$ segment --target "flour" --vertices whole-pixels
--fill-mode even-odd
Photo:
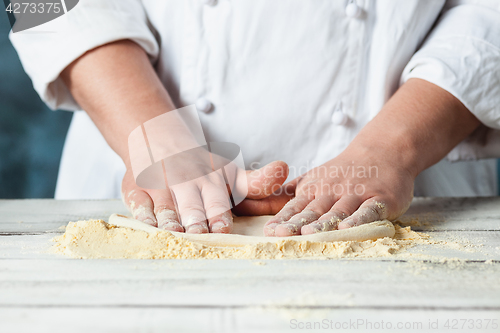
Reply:
[[[393,238],[386,237],[375,240],[359,241],[323,242],[284,240],[276,237],[275,242],[254,244],[237,247],[226,247],[210,246],[197,243],[178,237],[167,231],[158,230],[154,233],[111,225],[102,220],[89,220],[69,223],[64,234],[53,239],[55,244],[52,248],[53,252],[76,258],[92,259],[101,258],[162,259],[295,259],[300,258],[323,259],[384,257],[399,253],[415,245],[429,243],[427,235],[412,231],[409,227],[404,228],[395,225],[396,232]]]

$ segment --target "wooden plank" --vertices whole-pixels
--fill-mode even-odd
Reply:
[[[397,256],[395,258],[399,257],[406,258],[410,255],[415,255],[414,259],[419,260],[440,260],[449,259],[472,260],[496,260],[500,261],[500,231],[455,231],[433,232],[428,230],[424,232],[431,236],[430,240],[440,242],[440,244],[420,245],[411,248]]]
[[[51,259],[55,260],[60,259],[67,259],[66,257],[49,253],[49,250],[52,245],[51,239],[56,236],[56,234],[46,233],[39,235],[24,235],[0,236],[0,259]],[[60,230],[57,232],[61,233],[64,231]]]
[[[0,200],[0,234],[26,234],[57,233],[60,227],[70,221],[75,221],[85,219],[100,219],[107,220],[110,214],[115,213],[128,215],[128,211],[120,200],[70,200],[66,201],[45,199],[36,199],[34,200]],[[404,225],[411,225],[415,230],[430,231],[477,230],[475,231],[500,230],[500,197],[493,197],[489,198],[415,198],[408,212],[400,219]]]
[[[5,332],[71,333],[106,332],[177,332],[213,332],[224,333],[247,332],[270,332],[277,333],[295,331],[355,331],[359,332],[374,331],[400,331],[437,332],[446,331],[461,332],[498,332],[498,328],[493,328],[492,321],[500,322],[500,311],[461,311],[445,310],[429,311],[414,309],[366,309],[361,311],[358,309],[316,308],[280,308],[276,307],[242,308],[221,307],[217,308],[160,308],[156,307],[134,308],[60,308],[16,308],[0,309],[0,331]],[[317,330],[306,329],[308,324]]]
[[[450,261],[446,262],[342,261],[309,260],[277,261],[268,260],[261,266],[250,260],[167,260],[163,261],[141,260],[13,260],[0,260],[0,307],[49,306],[101,306],[159,306],[180,307],[297,306],[360,308],[393,308],[406,307],[428,309],[479,309],[500,310],[500,263]]]
[[[440,260],[445,258],[449,258],[467,260],[500,260],[500,231],[461,231],[457,232],[430,232],[429,234],[435,241],[447,242],[447,244],[437,245],[420,245],[410,249],[398,255],[394,255],[390,257],[384,257],[374,258],[370,260],[405,260],[409,259],[422,260]],[[0,236],[0,259],[65,259],[65,257],[48,253],[50,247],[53,243],[50,241],[56,234],[42,234],[40,235],[24,235]],[[59,229],[59,233],[64,232]]]
[[[112,212],[127,213],[119,200],[99,201],[0,200],[0,251],[0,331],[83,332],[98,329],[109,331],[165,331],[166,326],[176,332],[188,331],[251,332],[266,329],[275,332],[291,331],[290,319],[326,318],[340,321],[349,319],[419,321],[454,319],[500,319],[500,269],[499,198],[458,199],[424,198],[415,200],[404,220],[435,237],[450,241],[467,240],[476,245],[485,244],[474,252],[458,248],[424,246],[411,249],[408,255],[368,260],[289,260],[283,261],[219,260],[75,260],[46,253],[50,238],[61,232],[58,228],[69,221],[92,218],[106,219]],[[420,332],[437,330],[423,327]],[[412,222],[416,217],[419,221],[419,227]],[[19,236],[6,236],[18,232]]]
[[[92,219],[100,219],[107,220],[112,213],[129,214],[121,200],[62,200],[40,199],[32,199],[30,200],[0,200],[0,234],[10,234],[14,233],[23,234],[58,233],[61,226],[65,225],[70,221],[74,221]]]
[[[415,198],[410,208],[400,219],[405,225],[410,225],[416,230],[452,231],[453,230],[500,230],[500,197],[478,197],[476,198]]]

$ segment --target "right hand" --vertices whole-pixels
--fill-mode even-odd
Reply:
[[[192,185],[184,186],[175,194],[179,212],[176,211],[174,201],[170,190],[160,190],[144,189],[137,186],[130,168],[128,168],[122,183],[122,199],[132,214],[134,218],[147,224],[166,230],[191,233],[230,233],[232,229],[232,215],[225,183],[217,174],[213,174]],[[247,176],[248,194],[246,198],[256,200],[263,199],[268,197],[283,184],[288,175],[288,166],[283,161],[275,161],[258,170],[246,171]]]
[[[135,182],[130,163],[129,136],[137,127],[154,118],[176,109],[169,95],[154,69],[147,54],[142,47],[130,40],[120,40],[97,47],[83,55],[66,67],[61,76],[76,102],[87,112],[110,146],[122,159],[128,168],[122,183],[122,198],[136,219],[163,229],[190,232],[230,232],[232,227],[232,219],[229,205],[226,201],[227,189],[224,193],[224,202],[221,201],[220,179],[209,179],[190,188],[180,196],[176,194],[176,199],[181,211],[176,213],[174,203],[170,190],[148,190],[138,187]],[[284,162],[274,162],[263,169],[286,168],[285,173],[274,172],[248,173],[249,192],[247,199],[261,199],[264,205],[267,197],[286,180],[288,168]],[[193,147],[198,145],[184,122],[170,118],[167,127],[162,129],[163,133],[172,133],[171,139],[164,139],[166,157],[185,151],[184,146]],[[191,216],[202,220],[190,225],[182,225],[179,221],[179,215],[185,222]],[[220,212],[220,215],[207,220],[205,215],[214,216],[211,211]],[[176,144],[183,143],[180,148]]]

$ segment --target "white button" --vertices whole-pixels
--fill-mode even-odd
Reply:
[[[201,97],[196,101],[195,105],[198,111],[202,112],[207,113],[211,110],[212,106],[212,103],[207,99],[203,97]]]
[[[360,7],[353,1],[352,1],[348,3],[345,9],[345,13],[347,17],[352,18],[358,18],[361,14],[362,11]]]
[[[337,110],[332,114],[331,121],[334,125],[341,126],[342,126],[346,125],[349,119],[347,115],[343,112],[341,110]]]
[[[218,0],[201,0],[201,2],[205,5],[209,6],[213,6],[216,5],[217,1]]]

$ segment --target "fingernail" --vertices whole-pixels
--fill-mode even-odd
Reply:
[[[184,230],[184,228],[177,222],[169,222],[161,225],[161,229],[171,231],[183,232]]]
[[[318,233],[322,231],[323,231],[320,225],[318,224],[310,224],[305,226],[302,228],[307,227],[309,227],[313,233]]]
[[[295,234],[298,230],[298,226],[294,224],[288,223],[286,224],[282,224],[283,228],[284,228],[290,232],[290,233]]]
[[[279,223],[272,223],[266,226],[265,227],[266,232],[264,233],[268,236],[275,236],[275,229],[278,224]]]
[[[353,227],[354,225],[353,221],[349,220],[346,219],[339,223],[338,227],[339,231],[341,229],[345,229]]]
[[[153,219],[149,218],[145,218],[145,219],[141,221],[144,223],[152,226],[156,226],[156,222]]]
[[[186,228],[186,233],[192,233],[197,234],[208,233],[208,229],[206,226],[198,225],[192,225]]]
[[[228,226],[222,222],[218,221],[220,222],[215,222],[211,227],[212,232],[221,232],[228,228]]]
[[[291,224],[287,223],[285,224],[281,224],[275,228],[275,235],[278,237],[286,237],[300,234],[300,232],[298,232],[298,226]]]
[[[177,213],[173,210],[166,209],[156,212],[156,217],[158,221],[170,221],[168,220],[178,221],[179,219]]]

